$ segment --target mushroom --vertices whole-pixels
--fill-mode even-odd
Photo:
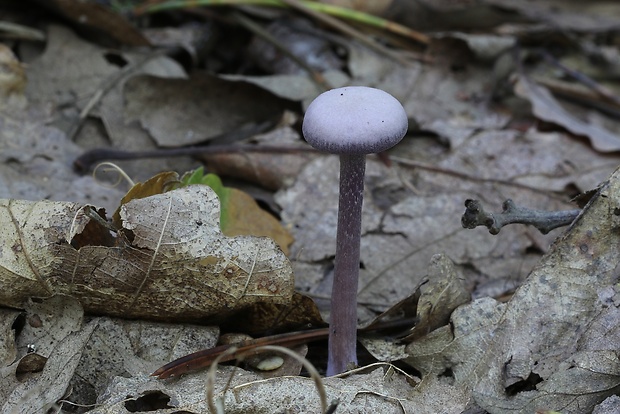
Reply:
[[[334,89],[321,94],[309,105],[303,121],[302,132],[306,141],[316,149],[340,155],[340,179],[336,252],[331,302],[331,314],[329,334],[327,375],[338,374],[357,364],[356,346],[357,332],[357,297],[360,257],[361,222],[366,154],[382,152],[396,145],[405,135],[408,125],[407,115],[399,101],[384,91],[370,87],[355,86]]]

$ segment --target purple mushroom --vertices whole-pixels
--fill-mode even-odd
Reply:
[[[403,107],[397,99],[382,90],[368,87],[354,86],[330,90],[320,95],[309,105],[303,121],[302,132],[307,142],[317,149],[340,155],[340,181],[337,236],[333,289],[332,287],[327,376],[343,372],[357,364],[356,346],[357,330],[357,296],[360,259],[361,217],[363,197],[365,166],[365,155],[385,151],[400,142],[408,129],[408,119]]]

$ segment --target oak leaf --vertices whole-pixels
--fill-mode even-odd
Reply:
[[[45,297],[62,294],[78,297],[86,311],[99,314],[156,320],[206,321],[209,317],[239,310],[258,302],[287,304],[293,295],[293,277],[290,263],[272,239],[249,236],[225,237],[219,227],[220,207],[217,195],[208,186],[191,186],[162,194],[130,201],[120,208],[121,228],[114,233],[103,217],[105,212],[75,203],[42,201],[0,200],[0,304],[20,308],[28,297]]]

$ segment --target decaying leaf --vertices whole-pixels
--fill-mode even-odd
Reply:
[[[559,238],[507,304],[500,304],[490,299],[481,299],[460,307],[451,315],[452,331],[447,327],[436,330],[406,347],[411,357],[407,360],[428,378],[448,375],[455,381],[452,386],[471,391],[476,403],[487,411],[495,413],[529,413],[540,409],[574,413],[589,412],[597,404],[620,389],[620,362],[617,351],[620,335],[618,326],[620,295],[617,285],[620,265],[620,242],[618,238],[620,195],[620,170],[616,170],[569,229]]]
[[[18,339],[22,342],[30,342],[28,351],[21,343],[20,358],[10,365],[0,367],[2,378],[0,382],[0,411],[5,412],[41,412],[54,407],[57,401],[64,397],[80,360],[85,345],[89,340],[96,323],[81,325],[83,313],[80,306],[74,299],[66,297],[57,297],[48,302],[35,305],[30,304],[26,306],[28,315],[24,329],[24,335]],[[36,359],[39,364],[37,372],[19,371],[24,361]],[[37,321],[35,315],[43,319]],[[42,311],[48,313],[39,315]],[[19,381],[16,375],[20,375]]]
[[[113,223],[117,228],[121,228],[122,226],[120,215],[120,207],[130,201],[136,199],[144,198],[150,196],[161,194],[168,190],[171,185],[179,182],[179,175],[175,172],[170,171],[160,173],[143,182],[136,183],[123,197],[120,202],[119,208],[115,212],[113,216]]]
[[[31,302],[26,305],[24,328],[20,331],[17,343],[19,356],[35,353],[46,358],[50,356],[58,342],[72,333],[82,329],[83,317],[83,309],[76,300],[59,295],[42,302]]]
[[[252,143],[258,146],[277,146],[283,148],[290,148],[290,154],[280,154],[252,152],[240,153],[204,154],[198,156],[207,164],[208,170],[222,176],[238,178],[253,183],[270,190],[278,190],[292,184],[305,164],[316,155],[305,151],[310,147],[306,144],[301,142],[299,135],[289,124],[299,120],[295,118],[286,120],[287,126],[281,127],[267,133],[252,137]],[[289,113],[286,118],[294,118]]]
[[[104,317],[90,317],[85,323],[83,311],[77,299],[66,296],[56,296],[40,301],[28,301],[23,312],[1,310],[2,320],[10,321],[16,329],[4,336],[12,347],[0,362],[0,412],[24,412],[24,410],[12,411],[7,407],[31,407],[30,412],[40,412],[42,407],[53,404],[62,398],[74,405],[88,406],[95,403],[97,396],[105,391],[113,377],[145,376],[163,363],[201,349],[214,347],[220,331],[217,327],[127,320]],[[22,315],[16,322],[14,317]]]
[[[136,123],[126,121],[126,102],[123,96],[125,81],[133,76],[147,74],[160,77],[185,78],[187,74],[181,65],[173,59],[160,53],[133,52],[129,50],[119,52],[87,41],[66,27],[50,24],[47,28],[45,51],[27,65],[27,79],[26,94],[32,107],[46,107],[45,124],[53,126],[70,135],[75,132],[76,136],[71,138],[82,150],[113,145],[116,149],[141,150],[156,148],[153,139]],[[119,162],[126,173],[135,179],[145,179],[163,170],[190,169],[196,164],[187,158],[174,158]],[[63,194],[62,200],[82,200],[82,193],[93,189],[87,183],[74,194]],[[61,178],[48,182],[57,182],[66,186],[66,179]],[[86,119],[80,119],[80,114],[84,114],[93,102]],[[9,198],[26,198],[14,193]],[[113,62],[124,61],[123,68]],[[94,123],[94,117],[100,120]],[[66,144],[60,147],[65,150]]]
[[[223,323],[228,331],[234,331],[243,332],[253,335],[263,335],[267,332],[271,334],[280,332],[293,331],[312,328],[319,328],[327,325],[322,319],[317,306],[311,298],[295,291],[289,304],[280,304],[260,302],[248,307],[226,319]]]
[[[208,179],[206,183],[215,191],[219,198],[221,205],[220,224],[223,234],[229,237],[244,235],[264,236],[273,239],[280,247],[287,256],[288,254],[288,246],[292,243],[293,239],[289,233],[274,216],[259,207],[256,201],[248,194],[240,190],[233,188],[224,186],[221,180],[215,174],[209,174],[204,178]]]
[[[267,92],[249,84],[226,81],[201,72],[194,72],[189,79],[166,79],[154,76],[136,76],[127,81],[124,92],[126,103],[126,116],[128,120],[138,120],[161,147],[174,147],[199,143],[235,129],[241,124],[260,121],[273,117],[280,113],[284,106],[283,102]]]
[[[560,104],[546,88],[530,80],[526,76],[521,76],[518,82],[515,86],[515,91],[518,95],[527,99],[532,103],[534,114],[539,118],[545,121],[555,123],[562,126],[575,135],[584,136],[589,138],[593,147],[597,150],[603,152],[619,151],[620,147],[620,140],[615,134],[600,126],[586,120],[579,119],[576,115],[569,112],[564,108]]]
[[[424,284],[420,286],[421,294],[417,307],[418,315],[418,322],[407,337],[402,340],[405,342],[409,342],[449,323],[450,316],[457,307],[470,301],[471,297],[470,293],[466,290],[456,271],[454,264],[447,255],[439,254],[433,257],[429,265],[428,274],[428,283]]]
[[[127,377],[142,376],[151,372],[158,366],[173,359],[216,345],[219,332],[217,327],[210,326],[186,325],[139,321],[130,321],[105,317],[95,319],[96,325],[86,346],[77,369],[78,374],[72,380],[73,393],[70,400],[76,403],[85,404],[92,403],[92,395],[99,395],[104,392],[112,378],[116,376]]]
[[[276,242],[286,255],[288,255],[288,247],[293,240],[290,234],[273,215],[262,209],[252,197],[241,190],[224,186],[220,178],[214,174],[204,174],[202,166],[192,172],[188,172],[180,178],[176,172],[164,172],[156,175],[143,183],[138,183],[121,199],[121,206],[131,200],[163,193],[179,186],[196,184],[209,186],[218,195],[220,206],[220,228],[225,236],[232,237],[241,235],[254,236],[264,236],[272,239]],[[121,228],[120,219],[120,206],[113,216],[113,221],[117,228]]]
[[[225,237],[219,229],[219,202],[216,194],[206,186],[191,186],[159,195],[131,201],[121,207],[120,214],[123,227],[116,235],[108,237],[108,245],[93,244],[92,239],[69,237],[76,223],[85,222],[84,229],[109,234],[110,230],[92,217],[92,207],[74,203],[34,202],[3,200],[0,204],[0,224],[3,229],[0,247],[0,304],[19,308],[28,297],[47,297],[57,293],[78,297],[87,311],[94,313],[159,320],[202,320],[215,314],[223,315],[258,302],[289,303],[293,290],[292,271],[289,261],[271,239],[247,236]]]
[[[450,320],[450,316],[457,307],[470,301],[472,296],[464,287],[458,275],[453,262],[445,254],[436,254],[431,260],[428,270],[428,279],[423,280],[413,294],[403,300],[378,317],[370,326],[374,325],[392,315],[400,314],[400,320],[409,320],[412,328],[404,333],[402,329],[407,327],[401,327],[401,331],[397,333],[397,340],[380,337],[360,337],[360,341],[373,356],[381,361],[390,362],[398,360],[409,360],[407,344],[419,338],[425,337],[435,330],[439,330],[442,334],[446,333],[450,334],[450,330],[446,328]],[[407,317],[414,314],[415,318]]]
[[[220,367],[215,374],[214,382],[207,379],[207,373],[184,376],[173,382],[166,383],[145,377],[127,378],[117,377],[110,385],[95,413],[118,413],[127,398],[138,399],[149,394],[159,393],[170,402],[170,408],[192,412],[208,412],[208,394],[204,388],[211,387],[213,397],[212,402],[224,406],[227,412],[249,413],[264,412],[300,412],[317,413],[321,411],[317,389],[313,379],[295,376],[280,377],[264,380],[260,375],[232,367]],[[385,369],[372,367],[361,373],[344,378],[328,378],[323,380],[328,402],[339,400],[337,412],[347,413],[364,412],[409,412],[413,411],[425,414],[437,413],[438,404],[417,407],[408,400],[407,393],[412,391],[415,384],[408,375],[384,365]],[[444,395],[444,405],[449,401],[450,395]]]

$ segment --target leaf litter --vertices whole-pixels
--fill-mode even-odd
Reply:
[[[324,379],[328,397],[341,399],[337,411],[350,412],[372,405],[374,411],[397,410],[408,412],[530,412],[549,409],[564,412],[587,412],[618,390],[616,260],[614,233],[617,191],[616,154],[600,154],[613,148],[614,122],[593,111],[583,114],[553,96],[543,102],[540,94],[523,94],[522,82],[557,93],[552,74],[534,60],[524,69],[539,73],[514,85],[514,71],[501,67],[515,42],[537,33],[537,27],[503,25],[496,28],[505,37],[490,45],[458,31],[432,35],[426,62],[397,66],[348,41],[347,73],[337,73],[332,81],[374,85],[394,93],[405,104],[414,129],[435,135],[410,138],[392,152],[391,167],[372,159],[367,180],[359,315],[363,323],[396,303],[413,297],[419,321],[400,356],[422,376],[417,379],[386,364],[345,378]],[[73,373],[82,376],[78,363],[98,367],[98,358],[105,358],[110,376],[89,377],[89,384],[70,384],[85,391],[78,401],[103,404],[91,411],[122,412],[159,400],[157,408],[205,412],[209,404],[203,390],[208,373],[194,373],[166,383],[147,377],[154,367],[184,353],[214,345],[215,326],[184,335],[177,326],[141,321],[135,329],[127,321],[63,314],[55,303],[49,312],[71,319],[71,350],[63,332],[40,349],[41,358],[23,359],[31,348],[28,332],[9,329],[23,317],[10,310],[2,313],[6,333],[17,335],[17,349],[6,339],[9,357],[1,368],[8,388],[1,391],[11,409],[22,398],[26,408],[50,407],[64,395]],[[116,208],[117,193],[102,202],[83,200],[84,194],[99,195],[92,182],[69,173],[70,159],[80,151],[64,138],[95,86],[77,80],[71,64],[62,83],[53,81],[55,58],[73,50],[82,51],[73,62],[100,62],[86,73],[101,73],[99,85],[120,71],[100,57],[110,55],[62,28],[51,27],[47,61],[29,61],[29,113],[4,108],[5,126],[22,117],[14,131],[26,130],[30,114],[38,114],[38,128],[48,136],[52,131],[65,155],[43,145],[34,153],[17,139],[6,141],[8,128],[3,128],[3,179],[7,184],[4,211],[10,211],[3,235],[25,240],[58,227],[55,234],[71,234],[62,248],[92,251],[88,259],[113,258],[127,246],[99,245],[115,239],[98,220],[104,211],[83,204]],[[311,295],[328,317],[321,301],[328,296],[335,210],[327,195],[336,193],[337,163],[333,157],[318,156],[305,164],[291,186],[289,178],[276,196],[282,208],[281,215],[296,239],[291,248],[296,288]],[[464,230],[458,225],[464,199],[476,197],[493,206],[510,197],[531,207],[552,210],[572,208],[568,197],[597,186],[606,183],[571,228],[543,236],[530,228],[512,226],[493,238],[484,229]],[[230,367],[218,368],[213,393],[227,408],[239,411],[302,409],[317,412],[318,398],[311,379],[299,377],[263,379],[259,375]],[[124,116],[124,109],[136,103],[121,81],[81,127],[76,142],[88,148],[108,143],[92,121],[99,118],[113,145],[125,149],[155,148],[157,129],[147,131]],[[124,206],[125,229],[137,255],[125,263],[148,267],[141,250],[160,252],[167,240],[160,229],[172,196],[153,196],[157,203],[136,200]],[[20,299],[10,298],[10,306],[37,309],[38,303],[23,303],[28,296],[48,296],[62,278],[46,283],[46,270],[64,268],[66,264],[45,256],[50,239],[40,248],[15,242],[14,270],[40,269],[10,285]],[[561,13],[546,5],[539,6],[537,15],[517,1],[507,6],[539,22],[560,22],[563,27],[598,30],[616,22],[592,10]],[[308,102],[317,92],[304,76],[285,75],[288,83],[279,85],[277,75],[260,77],[232,74],[229,81],[263,84],[277,96]],[[180,349],[143,353],[159,345],[140,344],[135,333],[120,341],[124,330],[158,333],[161,338],[174,338]],[[420,26],[450,27],[450,8],[462,11],[467,5],[431,8]],[[193,267],[191,260],[173,261],[185,243],[172,242],[162,259],[161,270]],[[146,75],[187,77],[174,61],[164,57],[159,70],[139,72]],[[18,359],[24,367],[44,368],[21,384],[16,379]],[[86,342],[97,330],[110,335],[88,355]],[[133,176],[150,177],[165,167],[156,163],[150,167],[133,167]],[[145,110],[143,124],[171,125],[164,111],[157,117]],[[605,48],[581,38],[570,40],[594,54]],[[49,101],[55,126],[46,125],[40,106]],[[63,89],[74,104],[58,118]],[[290,299],[266,307],[265,313],[286,311]],[[168,286],[172,308],[187,301]],[[135,278],[132,286],[144,293],[151,280]],[[443,271],[427,266],[445,252]],[[19,227],[45,214],[45,226]],[[101,349],[118,345],[124,351],[120,360],[113,351],[99,354]],[[23,184],[28,174],[53,184]],[[71,199],[77,203],[22,202],[43,199]],[[92,313],[109,313],[102,296]],[[29,323],[55,327],[46,319],[28,318]],[[551,131],[537,127],[535,117],[551,123]],[[188,249],[196,253],[198,241],[187,236]],[[33,86],[52,86],[52,92],[42,94]],[[73,232],[67,230],[67,218],[77,218]],[[58,176],[47,162],[52,159],[64,175]],[[527,99],[535,109],[519,115]],[[490,298],[513,294],[505,304]],[[49,378],[58,379],[56,387],[44,387]],[[116,265],[105,271],[114,275],[123,267]],[[574,117],[589,128],[575,129]],[[183,225],[171,232],[183,239]],[[473,13],[502,2],[487,2]],[[462,305],[470,292],[476,300]],[[88,145],[84,139],[89,135],[98,137]],[[551,109],[562,116],[544,116]],[[25,258],[25,251],[42,252]],[[205,212],[217,217],[211,205]],[[130,53],[122,57],[136,63]],[[304,319],[296,318],[288,330]],[[215,220],[209,228],[220,230]],[[32,341],[44,343],[42,335]],[[613,62],[609,52],[603,58]]]
[[[219,227],[220,210],[217,195],[206,186],[190,186],[156,196],[132,200],[120,207],[122,226],[116,237],[105,245],[94,244],[88,239],[81,239],[79,247],[74,245],[78,237],[67,238],[75,224],[92,210],[74,203],[30,202],[4,200],[1,205],[5,227],[3,246],[13,246],[13,250],[5,248],[1,265],[2,303],[17,307],[29,296],[45,297],[56,294],[68,294],[80,297],[87,311],[119,316],[166,320],[181,318],[187,321],[202,319],[261,301],[289,302],[293,289],[290,262],[271,239],[245,236],[230,238],[223,235]],[[106,234],[109,230],[87,216],[86,225]]]

